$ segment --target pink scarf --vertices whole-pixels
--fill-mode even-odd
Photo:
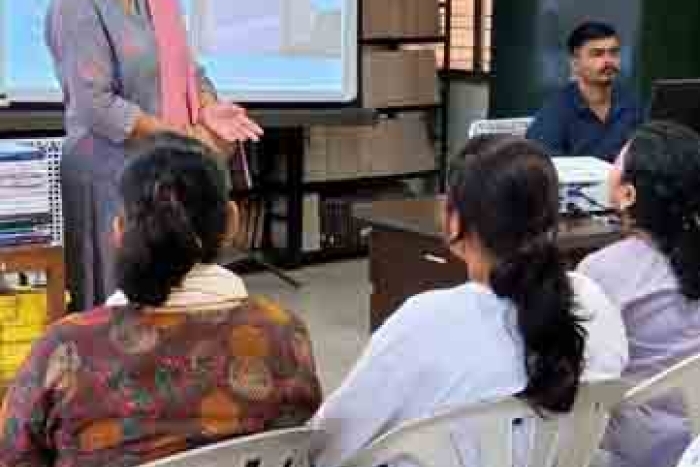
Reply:
[[[200,105],[198,79],[195,66],[188,43],[187,33],[180,8],[177,0],[149,0],[149,6],[154,27],[159,60],[161,98],[161,105],[160,116],[167,123],[182,129],[198,122]]]

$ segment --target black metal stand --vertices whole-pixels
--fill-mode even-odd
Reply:
[[[300,288],[303,284],[266,260],[262,252],[254,251],[256,240],[259,236],[260,217],[262,213],[260,207],[245,210],[247,217],[243,220],[247,228],[252,230],[249,236],[252,241],[248,249],[232,247],[226,250],[219,259],[219,263],[230,270],[245,269],[263,270],[273,274],[281,280],[296,289]],[[269,155],[265,150],[271,146],[263,144],[253,150],[261,166],[260,175],[261,180],[257,180],[255,184],[261,186],[253,186],[249,185],[241,190],[233,190],[231,197],[235,200],[245,199],[248,204],[262,203],[268,213],[270,201],[265,189],[264,184],[268,177],[270,170]],[[269,231],[268,219],[264,219],[265,223],[263,237],[267,235]],[[240,156],[247,158],[247,153]],[[248,160],[248,167],[252,161]]]
[[[271,273],[293,288],[298,289],[302,287],[303,283],[294,278],[279,268],[267,261],[262,254],[251,251],[232,249],[224,252],[218,262],[226,268],[231,270],[248,269],[261,270]]]

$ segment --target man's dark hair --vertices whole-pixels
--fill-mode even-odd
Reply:
[[[618,37],[616,30],[610,25],[606,23],[590,21],[581,24],[572,31],[567,41],[567,46],[570,54],[573,55],[577,50],[588,42],[594,40],[605,39],[613,37]]]

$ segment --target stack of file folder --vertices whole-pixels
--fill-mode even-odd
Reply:
[[[0,141],[0,247],[50,242],[51,212],[49,202],[49,191],[48,160],[43,152],[31,147],[5,141]]]

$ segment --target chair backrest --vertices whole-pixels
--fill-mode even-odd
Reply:
[[[533,117],[520,117],[522,118],[498,119],[475,120],[470,126],[469,133],[469,138],[486,134],[510,134],[516,136],[524,136],[529,126],[533,122]]]
[[[249,436],[232,439],[181,453],[146,464],[141,467],[290,467],[309,467],[309,453],[311,437],[315,430],[303,427],[299,428],[271,431]]]
[[[700,391],[698,387],[700,380],[700,353],[687,358],[646,380],[629,390],[623,402],[624,405],[641,405],[651,400],[676,391],[682,396],[685,406],[686,414],[690,420],[691,431],[694,437],[700,436]]]
[[[541,467],[588,467],[606,428],[609,410],[622,399],[628,386],[619,379],[582,385],[572,413],[565,415],[547,415],[542,417],[521,400],[513,397],[497,402],[465,407],[432,417],[409,422],[380,437],[346,463],[343,467],[371,467],[390,464],[403,460],[422,467],[466,467],[474,465],[481,467],[509,467],[513,465],[514,446],[519,445],[514,436],[529,436],[528,450],[523,454],[529,459],[526,465]],[[478,459],[466,461],[455,436],[455,427],[466,424],[469,428],[468,435]]]
[[[700,467],[700,437],[697,437],[686,449],[679,462],[676,467]]]

